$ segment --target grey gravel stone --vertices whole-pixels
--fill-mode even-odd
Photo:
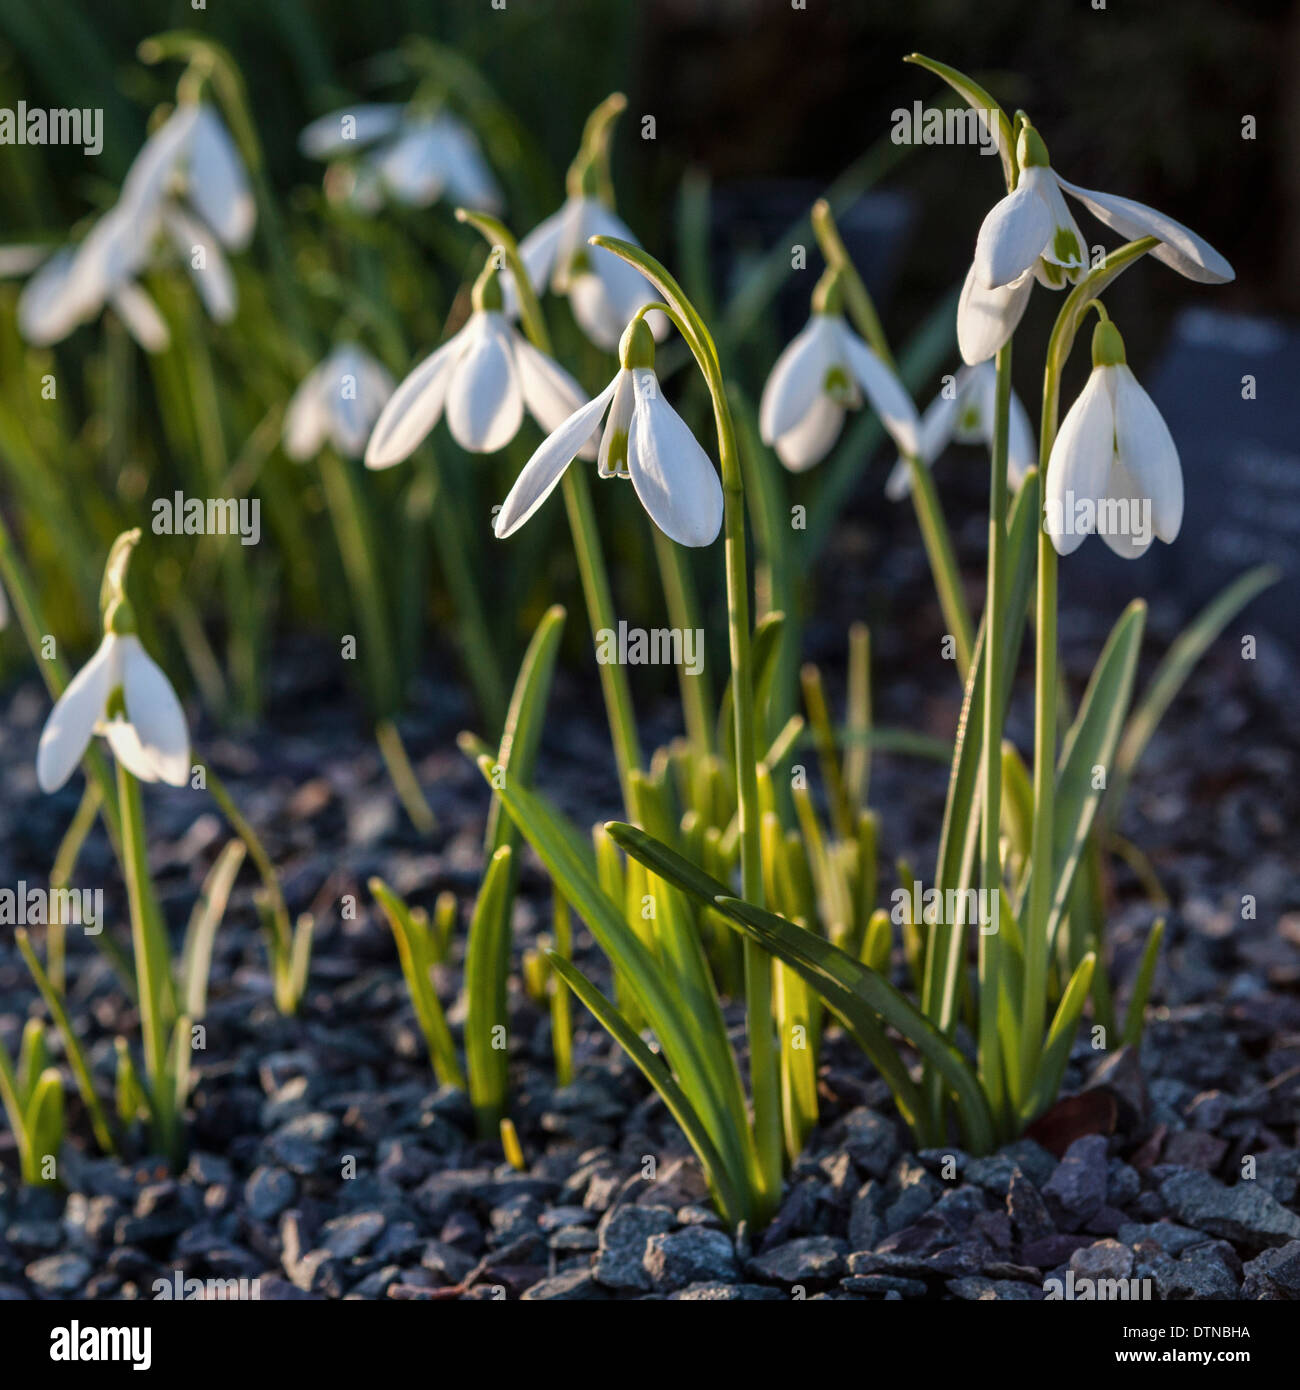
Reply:
[[[521,1301],[584,1301],[605,1300],[610,1296],[594,1278],[592,1272],[585,1268],[579,1269],[575,1268],[544,1279],[526,1289],[521,1296]]]
[[[1059,1229],[1066,1232],[1078,1230],[1102,1207],[1106,1195],[1107,1169],[1106,1159],[1107,1141],[1102,1135],[1085,1135],[1072,1143],[1054,1172],[1041,1189],[1041,1194]]]
[[[82,1256],[69,1253],[60,1253],[36,1260],[26,1267],[27,1278],[41,1291],[52,1294],[68,1294],[80,1289],[92,1272],[90,1262]]]
[[[380,1236],[386,1225],[386,1219],[380,1212],[364,1211],[334,1218],[324,1223],[320,1233],[320,1244],[332,1254],[341,1259],[349,1259],[360,1255]]]
[[[675,1223],[674,1211],[669,1208],[652,1206],[624,1205],[608,1213],[601,1221],[599,1228],[600,1243],[593,1273],[598,1282],[614,1289],[649,1291],[652,1279],[643,1265],[647,1243],[651,1237],[671,1230]]]
[[[828,1236],[810,1236],[789,1241],[752,1259],[749,1267],[757,1277],[790,1286],[801,1285],[823,1286],[839,1278],[844,1271],[847,1248],[844,1241]]]
[[[646,1244],[643,1263],[654,1289],[662,1291],[675,1290],[694,1283],[724,1282],[737,1276],[739,1272],[732,1240],[723,1232],[705,1227],[692,1227],[678,1231],[652,1235]]]
[[[783,1300],[784,1296],[779,1290],[767,1286],[748,1283],[733,1284],[712,1282],[702,1282],[690,1285],[669,1295],[670,1301],[766,1301]]]
[[[957,1298],[968,1301],[1040,1301],[1046,1296],[1042,1287],[1007,1280],[995,1280],[979,1276],[966,1276],[949,1280],[945,1287]]]
[[[1169,1177],[1161,1184],[1160,1193],[1167,1206],[1184,1224],[1255,1251],[1300,1239],[1300,1216],[1285,1207],[1255,1183],[1246,1181],[1229,1188],[1204,1173],[1186,1171]]]
[[[1056,1228],[1042,1196],[1024,1173],[1018,1169],[1012,1173],[1007,1193],[1006,1205],[1015,1235],[1022,1243],[1038,1240],[1055,1233]]]
[[[1076,1278],[1101,1279],[1128,1279],[1132,1273],[1134,1256],[1131,1249],[1117,1240],[1107,1239],[1075,1251],[1069,1261],[1069,1267]]]
[[[1300,1301],[1300,1241],[1291,1241],[1287,1245],[1269,1249],[1245,1265],[1242,1297],[1252,1299]]]
[[[297,1189],[295,1179],[283,1168],[272,1166],[263,1166],[254,1170],[244,1186],[244,1200],[251,1214],[259,1221],[271,1221],[287,1208],[294,1199]]]

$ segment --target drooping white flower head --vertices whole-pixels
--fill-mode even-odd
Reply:
[[[487,212],[499,212],[505,204],[500,189],[471,130],[446,110],[429,111],[395,104],[364,104],[323,115],[303,130],[298,141],[301,152],[310,158],[333,161],[361,153],[344,188],[349,201],[362,212],[377,212],[385,195],[406,206],[428,207],[446,195],[453,203]],[[340,180],[327,180],[327,188],[340,186]]]
[[[105,737],[115,758],[139,780],[185,786],[190,776],[190,744],[183,709],[167,677],[145,651],[136,634],[133,610],[123,591],[126,565],[139,531],[120,536],[111,553],[105,575],[104,636],[97,651],[66,688],[49,715],[37,747],[37,779],[42,790],[50,794],[64,785],[83,757],[94,735]]]
[[[996,404],[996,370],[990,361],[974,367],[963,367],[926,409],[920,420],[918,457],[925,466],[933,465],[952,441],[965,444],[981,443],[992,450]],[[1018,491],[1029,468],[1036,464],[1035,436],[1023,406],[1014,391],[1010,395],[1009,414],[1007,475],[1010,488]],[[907,460],[899,457],[886,483],[886,496],[898,501],[910,492],[911,478]]]
[[[117,202],[95,222],[80,244],[58,249],[31,277],[18,302],[19,327],[27,341],[40,346],[53,345],[110,306],[146,352],[164,351],[171,340],[165,321],[137,278],[156,262],[161,245],[169,245],[192,277],[210,317],[224,323],[233,316],[237,302],[234,281],[221,247],[242,251],[251,238],[257,216],[250,184],[238,151],[216,112],[208,104],[185,102],[146,141],[126,175]]]
[[[1017,151],[1020,174],[1016,188],[992,207],[980,228],[973,262],[962,290],[958,311],[958,341],[964,362],[973,365],[992,357],[1014,332],[1027,305],[1034,278],[1049,288],[1060,289],[1079,278],[1088,268],[1087,246],[1062,195],[1068,194],[1089,209],[1101,222],[1131,240],[1151,235],[1161,243],[1150,253],[1186,277],[1202,283],[1223,283],[1235,278],[1231,265],[1207,242],[1174,219],[1133,200],[1085,189],[1064,180],[1052,169],[1044,142],[1032,125],[1022,125]]]
[[[473,312],[461,330],[416,366],[399,385],[380,414],[364,454],[368,468],[386,468],[410,456],[445,412],[452,437],[467,451],[481,453],[500,451],[516,436],[526,409],[545,431],[552,431],[581,405],[585,394],[569,373],[527,341],[503,314],[498,274],[490,261],[473,289]]]
[[[539,447],[522,470],[496,517],[494,532],[502,540],[518,530],[543,504],[575,457],[590,445],[603,417],[608,414],[597,454],[600,477],[629,479],[647,513],[664,534],[683,546],[708,546],[721,531],[724,497],[715,467],[690,430],[662,394],[654,369],[654,337],[643,318],[633,319],[620,343],[620,369],[604,391],[572,414]]]
[[[916,453],[919,446],[917,413],[908,393],[893,371],[848,325],[841,314],[838,275],[833,270],[823,277],[813,295],[813,311],[807,324],[780,355],[766,383],[760,403],[760,435],[790,471],[804,471],[820,461],[839,437],[846,410],[860,408],[864,394],[903,453]]]
[[[1071,554],[1089,533],[1099,533],[1110,548],[1123,558],[1137,558],[1149,547],[1153,534],[1169,544],[1177,537],[1183,516],[1184,488],[1177,449],[1159,410],[1127,366],[1122,338],[1109,319],[1101,321],[1093,336],[1093,370],[1084,388],[1062,422],[1049,458],[1045,499],[1045,526],[1059,554]]]
[[[606,351],[616,351],[625,327],[642,307],[660,298],[651,284],[635,267],[606,249],[589,245],[589,238],[598,235],[640,244],[626,224],[591,191],[573,192],[559,210],[539,224],[519,243],[519,255],[538,294],[548,287],[558,295],[567,297],[576,322],[590,341]],[[517,292],[508,271],[503,274],[506,309],[512,315],[518,312]],[[647,317],[655,338],[662,340],[668,329],[668,320],[656,311]]]
[[[290,402],[284,421],[283,439],[286,455],[300,461],[316,455],[328,442],[343,457],[358,458],[363,455],[373,427],[394,389],[393,378],[372,355],[354,343],[340,344],[304,378]]]

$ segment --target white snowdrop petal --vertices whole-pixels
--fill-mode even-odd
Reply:
[[[565,223],[567,204],[540,223],[518,243],[518,252],[536,295],[540,297],[548,287],[556,261],[557,253]],[[517,317],[519,312],[518,294],[513,274],[507,265],[499,272],[499,282],[503,295],[505,312],[511,317]]]
[[[210,317],[217,323],[226,323],[233,317],[237,307],[237,294],[231,272],[219,242],[202,222],[171,205],[163,212],[163,226],[190,274]]]
[[[524,524],[545,501],[581,448],[591,437],[626,373],[620,371],[600,395],[585,404],[540,444],[521,471],[497,515],[493,532],[500,539],[506,538]]]
[[[1099,511],[1104,515],[1099,517],[1098,532],[1108,548],[1122,559],[1137,559],[1147,552],[1154,538],[1155,528],[1147,529],[1144,535],[1139,533],[1143,525],[1150,522],[1150,513],[1144,509],[1145,498],[1142,487],[1118,457],[1112,465],[1107,482],[1105,495],[1099,501]]]
[[[587,398],[578,383],[569,373],[551,358],[537,349],[516,331],[511,330],[511,340],[525,407],[547,434],[552,433],[581,407]],[[578,456],[596,458],[596,446],[593,436],[584,445]]]
[[[447,116],[436,122],[438,136],[442,144],[442,152],[448,190],[457,205],[492,213],[502,211],[504,201],[500,187],[485,160],[475,136],[465,127]]]
[[[629,469],[636,494],[655,523],[671,539],[682,545],[696,547],[709,545],[720,532],[723,516],[723,493],[714,465],[680,416],[663,397],[655,373],[645,367],[633,370],[635,404],[629,437]]]
[[[322,448],[328,433],[329,418],[324,399],[326,363],[322,363],[312,370],[302,381],[292,397],[286,413],[282,434],[283,447],[287,456],[296,461],[302,461],[314,456]]]
[[[1085,266],[1087,259],[1085,241],[1065,201],[1054,172],[1048,168],[1034,167],[1024,172],[1023,180],[1030,182],[1048,209],[1052,225],[1052,230],[1042,252],[1042,259],[1069,272],[1075,272]]]
[[[148,655],[137,637],[129,635],[121,638],[122,684],[127,716],[143,750],[155,768],[157,778],[176,786],[186,786],[190,776],[190,744],[183,710],[170,682],[162,670]]]
[[[917,453],[919,448],[918,431],[919,422],[914,404],[898,377],[857,335],[841,323],[840,336],[847,365],[887,430],[903,453]]]
[[[106,723],[101,729],[115,760],[140,781],[153,783],[162,780],[161,771],[151,749],[145,747],[133,725],[127,719],[117,718]]]
[[[1095,500],[1104,495],[1114,454],[1114,411],[1110,387],[1103,368],[1094,370],[1060,427],[1049,458],[1046,486],[1046,528],[1059,554],[1071,554],[1082,542],[1088,532],[1082,528],[1076,509],[1078,501]]]
[[[109,696],[119,681],[118,638],[108,634],[104,638],[96,652],[69,684],[54,706],[42,731],[37,750],[37,779],[42,792],[51,793],[64,785],[81,760],[98,724],[104,717]]]
[[[152,298],[136,284],[128,282],[121,285],[110,296],[109,302],[137,343],[148,353],[164,352],[170,345],[170,336],[168,328]]]
[[[300,134],[298,142],[301,153],[310,158],[325,160],[354,152],[395,133],[400,125],[404,108],[399,103],[362,104],[329,113],[311,122]]]
[[[204,222],[211,226],[222,242],[233,251],[241,251],[250,243],[256,221],[256,208],[247,171],[233,139],[213,108],[205,103],[199,107],[189,148],[189,166],[186,196]]]
[[[1024,407],[1014,390],[1010,398],[1008,454],[1008,483],[1013,491],[1018,491],[1023,483],[1028,470],[1037,464],[1037,448],[1034,431]]]
[[[812,314],[807,323],[780,354],[766,382],[760,402],[759,421],[761,439],[769,445],[798,426],[813,407],[818,397],[824,395],[825,376],[839,360],[840,346],[834,317],[823,314]]]
[[[379,415],[365,453],[366,466],[373,469],[389,467],[409,457],[433,428],[442,412],[453,368],[465,345],[463,329],[417,365],[398,386]]]
[[[485,453],[503,449],[517,433],[523,418],[524,402],[510,342],[508,325],[501,312],[474,313],[466,330],[466,347],[456,363],[447,390],[446,410],[448,427],[459,445],[467,451]]]
[[[1052,232],[1052,217],[1047,205],[1039,195],[1027,173],[1015,190],[997,202],[984,219],[977,237],[974,264],[979,283],[986,289],[1001,288],[1018,279],[1040,256]]]
[[[618,465],[626,460],[626,449],[635,403],[635,394],[632,371],[621,370],[616,377],[616,387],[597,452],[598,468],[600,476],[608,476],[617,471]],[[620,454],[617,459],[611,460],[610,454],[621,436]]]
[[[374,162],[388,189],[397,200],[410,206],[420,207],[429,206],[440,197],[447,182],[447,168],[438,139],[427,122],[419,122],[406,127],[396,140],[375,154]]]
[[[798,424],[774,440],[774,448],[782,463],[792,472],[802,472],[814,466],[824,458],[839,436],[843,426],[845,408],[823,392],[818,394],[810,408]]]
[[[55,252],[25,285],[18,299],[17,312],[19,330],[25,340],[34,346],[50,346],[68,336],[81,323],[85,296],[73,277],[77,253],[73,247],[65,247]]]
[[[147,219],[158,211],[171,190],[174,176],[188,155],[199,118],[200,107],[193,103],[181,103],[161,126],[149,136],[129,168],[121,187],[118,204],[134,217]]]
[[[1189,279],[1203,283],[1225,283],[1235,279],[1235,273],[1229,262],[1206,241],[1176,220],[1134,200],[1077,186],[1057,176],[1061,188],[1084,204],[1100,221],[1130,241],[1150,234],[1162,242],[1151,254]]]
[[[957,319],[958,346],[963,360],[967,365],[975,365],[992,357],[1011,337],[1018,325],[1028,303],[1034,280],[1034,272],[1028,271],[1007,285],[992,290],[981,284],[976,265],[972,263],[964,282],[959,301]]]
[[[1119,461],[1144,497],[1149,498],[1155,533],[1166,543],[1172,543],[1180,530],[1184,506],[1184,486],[1178,451],[1167,425],[1154,402],[1125,364],[1114,368],[1115,434]]]
[[[616,350],[628,320],[613,304],[603,279],[594,273],[587,272],[570,279],[566,291],[575,320],[588,339],[597,346],[609,352]]]

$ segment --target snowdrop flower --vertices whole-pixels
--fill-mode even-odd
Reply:
[[[233,316],[237,303],[234,281],[221,249],[243,250],[251,239],[256,217],[250,183],[234,142],[210,105],[183,102],[145,143],[128,172],[115,205],[96,221],[79,246],[59,249],[37,270],[19,298],[19,329],[30,343],[43,346],[55,344],[111,306],[144,349],[155,353],[167,348],[170,334],[155,304],[136,281],[154,262],[160,241],[169,242],[189,271],[211,318],[224,323]]]
[[[473,288],[471,317],[459,332],[420,363],[397,388],[377,420],[364,456],[368,468],[386,468],[411,456],[445,411],[452,436],[468,452],[485,453],[502,449],[516,436],[526,409],[546,432],[554,430],[581,405],[584,394],[576,381],[553,360],[532,346],[513,326],[502,311],[502,297],[497,270],[490,260]]]
[[[583,173],[571,179],[571,193],[560,209],[542,222],[519,243],[519,255],[531,281],[540,294],[547,286],[556,294],[568,298],[575,320],[592,344],[611,352],[617,349],[625,326],[647,304],[655,303],[660,296],[641,273],[613,252],[587,244],[597,234],[641,245],[626,224],[596,196],[594,164],[589,164]],[[649,325],[657,340],[668,332],[668,319],[657,311],[649,316]],[[508,272],[503,278],[508,312],[517,313],[517,294]]]
[[[290,458],[301,461],[316,455],[327,442],[343,457],[362,457],[373,426],[394,390],[393,378],[375,358],[354,343],[344,343],[334,349],[299,385],[286,412],[283,434],[284,450]]]
[[[992,451],[996,400],[996,371],[991,361],[972,367],[963,367],[926,409],[920,420],[918,457],[926,466],[932,465],[952,441],[965,444],[982,443]],[[1037,462],[1033,431],[1023,406],[1013,390],[1010,397],[1008,443],[1008,482],[1013,490],[1019,489],[1029,468]],[[884,490],[891,500],[900,500],[911,490],[910,472],[906,459],[901,457],[896,462]]]
[[[1093,333],[1093,369],[1088,381],[1063,421],[1048,461],[1044,526],[1061,555],[1072,553],[1089,533],[1098,532],[1113,551],[1124,558],[1136,558],[1147,550],[1153,534],[1171,544],[1180,529],[1185,499],[1178,451],[1159,411],[1126,364],[1123,340],[1114,325],[1105,317]]]
[[[1214,248],[1179,222],[1137,201],[1082,188],[1063,179],[1052,169],[1045,143],[1028,121],[1021,128],[1017,151],[1020,174],[1016,188],[991,209],[979,230],[974,259],[963,286],[958,309],[958,341],[964,361],[971,365],[993,356],[1015,330],[1027,304],[1034,279],[1054,290],[1078,279],[1088,268],[1087,247],[1062,195],[1068,194],[1089,209],[1102,223],[1131,240],[1151,235],[1160,241],[1151,254],[1189,279],[1204,283],[1222,283],[1234,279],[1233,267]]]
[[[860,408],[864,393],[902,452],[912,454],[919,450],[917,413],[908,393],[890,367],[848,327],[842,314],[838,272],[827,271],[814,291],[810,321],[780,355],[766,383],[760,403],[760,431],[763,442],[774,448],[786,468],[800,473],[818,463],[834,444],[842,427],[845,410]]]
[[[483,157],[475,136],[463,123],[445,111],[418,112],[398,104],[367,104],[321,116],[303,130],[298,141],[302,154],[315,159],[332,160],[366,150],[354,170],[347,196],[353,205],[366,212],[377,211],[385,192],[402,205],[427,208],[446,193],[455,204],[490,212],[500,211],[504,203],[499,186]]]
[[[135,620],[129,601],[120,594],[107,604],[104,620],[104,635],[99,648],[58,699],[40,736],[37,753],[37,781],[47,794],[63,786],[82,759],[94,734],[105,736],[117,761],[139,780],[185,786],[191,774],[189,737],[181,704],[165,674],[146,652],[135,632]]]
[[[576,455],[591,441],[603,417],[607,417],[598,452],[599,476],[629,479],[647,513],[664,534],[683,546],[707,546],[717,537],[723,520],[723,492],[714,466],[683,420],[663,397],[654,369],[654,336],[642,317],[629,323],[620,345],[620,369],[605,390],[571,415],[539,447],[525,465],[497,515],[493,531],[502,540],[515,532],[534,514],[554,489]]]

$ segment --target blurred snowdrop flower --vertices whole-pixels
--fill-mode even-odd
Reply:
[[[824,275],[813,295],[813,311],[807,324],[780,355],[765,385],[760,404],[760,431],[763,442],[774,448],[788,470],[802,472],[822,460],[840,434],[846,410],[861,408],[864,393],[903,454],[918,453],[918,420],[914,404],[893,370],[847,325],[840,310],[840,293],[836,271]]]
[[[297,389],[286,412],[283,435],[285,453],[299,462],[314,456],[328,443],[343,457],[358,458],[364,454],[371,430],[394,390],[393,378],[375,358],[354,343],[340,344],[307,375]]]
[[[343,197],[364,213],[378,211],[385,193],[406,206],[427,207],[446,195],[456,204],[488,212],[499,212],[505,200],[470,128],[445,111],[423,112],[398,104],[362,104],[322,116],[302,130],[299,141],[300,152],[313,159],[335,161],[365,150],[348,179],[327,174],[327,195]]]
[[[638,270],[610,251],[587,244],[592,236],[601,235],[640,245],[628,226],[596,196],[593,190],[572,193],[560,209],[533,229],[519,244],[519,255],[538,293],[549,287],[554,293],[568,298],[575,319],[590,342],[607,351],[616,351],[625,327],[643,306],[658,301],[657,292]],[[508,312],[517,314],[517,296],[508,271],[502,276]],[[668,320],[656,311],[647,317],[655,338],[662,339],[668,331]]]
[[[104,635],[98,650],[65,689],[49,715],[37,747],[37,780],[46,793],[57,791],[70,777],[96,734],[105,737],[117,761],[139,780],[185,786],[190,778],[190,744],[183,709],[167,677],[145,651],[137,636],[133,609],[123,590],[126,565],[140,533],[136,530],[117,538],[105,572]]]
[[[532,346],[513,326],[503,312],[498,273],[490,260],[472,290],[473,313],[458,333],[418,364],[397,388],[379,415],[364,456],[368,468],[386,468],[410,456],[445,412],[452,437],[468,452],[485,453],[502,449],[516,436],[526,409],[545,431],[552,431],[581,405],[585,394],[575,380],[552,359]]]
[[[933,465],[951,442],[966,444],[981,443],[992,450],[996,401],[996,371],[992,362],[984,362],[974,367],[963,367],[924,411],[918,428],[918,457],[925,466]],[[1008,482],[1013,491],[1020,487],[1029,468],[1036,463],[1034,434],[1023,405],[1013,390],[1010,397],[1008,444]],[[899,457],[886,483],[886,495],[892,500],[900,500],[910,492],[910,472],[906,459]]]
[[[246,248],[255,226],[255,207],[247,175],[235,145],[215,111],[204,103],[182,103],[147,140],[126,175],[117,202],[96,221],[80,244],[59,248],[40,266],[24,288],[18,304],[19,328],[28,343],[51,346],[111,306],[146,352],[164,351],[170,342],[167,327],[151,297],[138,285],[139,276],[155,263],[160,242],[169,242],[190,273],[211,318],[226,323],[234,314],[238,298],[221,246],[237,251]]]
[[[597,455],[599,476],[630,479],[642,505],[662,532],[680,545],[698,547],[710,544],[718,535],[723,519],[723,493],[714,465],[682,419],[662,395],[654,367],[654,336],[642,317],[630,322],[620,344],[620,369],[603,392],[566,418],[529,458],[497,515],[493,531],[502,540],[517,531],[544,503],[574,458],[590,446],[602,418],[607,416]]]
[[[1016,188],[995,204],[981,226],[972,263],[959,300],[958,338],[963,360],[971,365],[992,357],[1014,332],[1027,304],[1034,279],[1054,290],[1078,280],[1088,267],[1087,246],[1063,197],[1068,194],[1088,208],[1102,223],[1131,240],[1151,235],[1160,241],[1151,254],[1186,277],[1202,283],[1224,283],[1235,278],[1231,265],[1206,241],[1175,220],[1137,201],[1082,188],[1063,179],[1052,169],[1045,145],[1035,128],[1027,122],[1021,128],[1017,149],[1020,176]]]
[[[1151,545],[1152,533],[1168,544],[1176,538],[1183,518],[1184,488],[1177,449],[1163,418],[1126,363],[1123,340],[1112,322],[1104,318],[1093,333],[1093,372],[1060,427],[1048,463],[1044,525],[1060,555],[1072,554],[1087,534],[1098,533],[1115,553],[1124,558],[1137,558]]]

